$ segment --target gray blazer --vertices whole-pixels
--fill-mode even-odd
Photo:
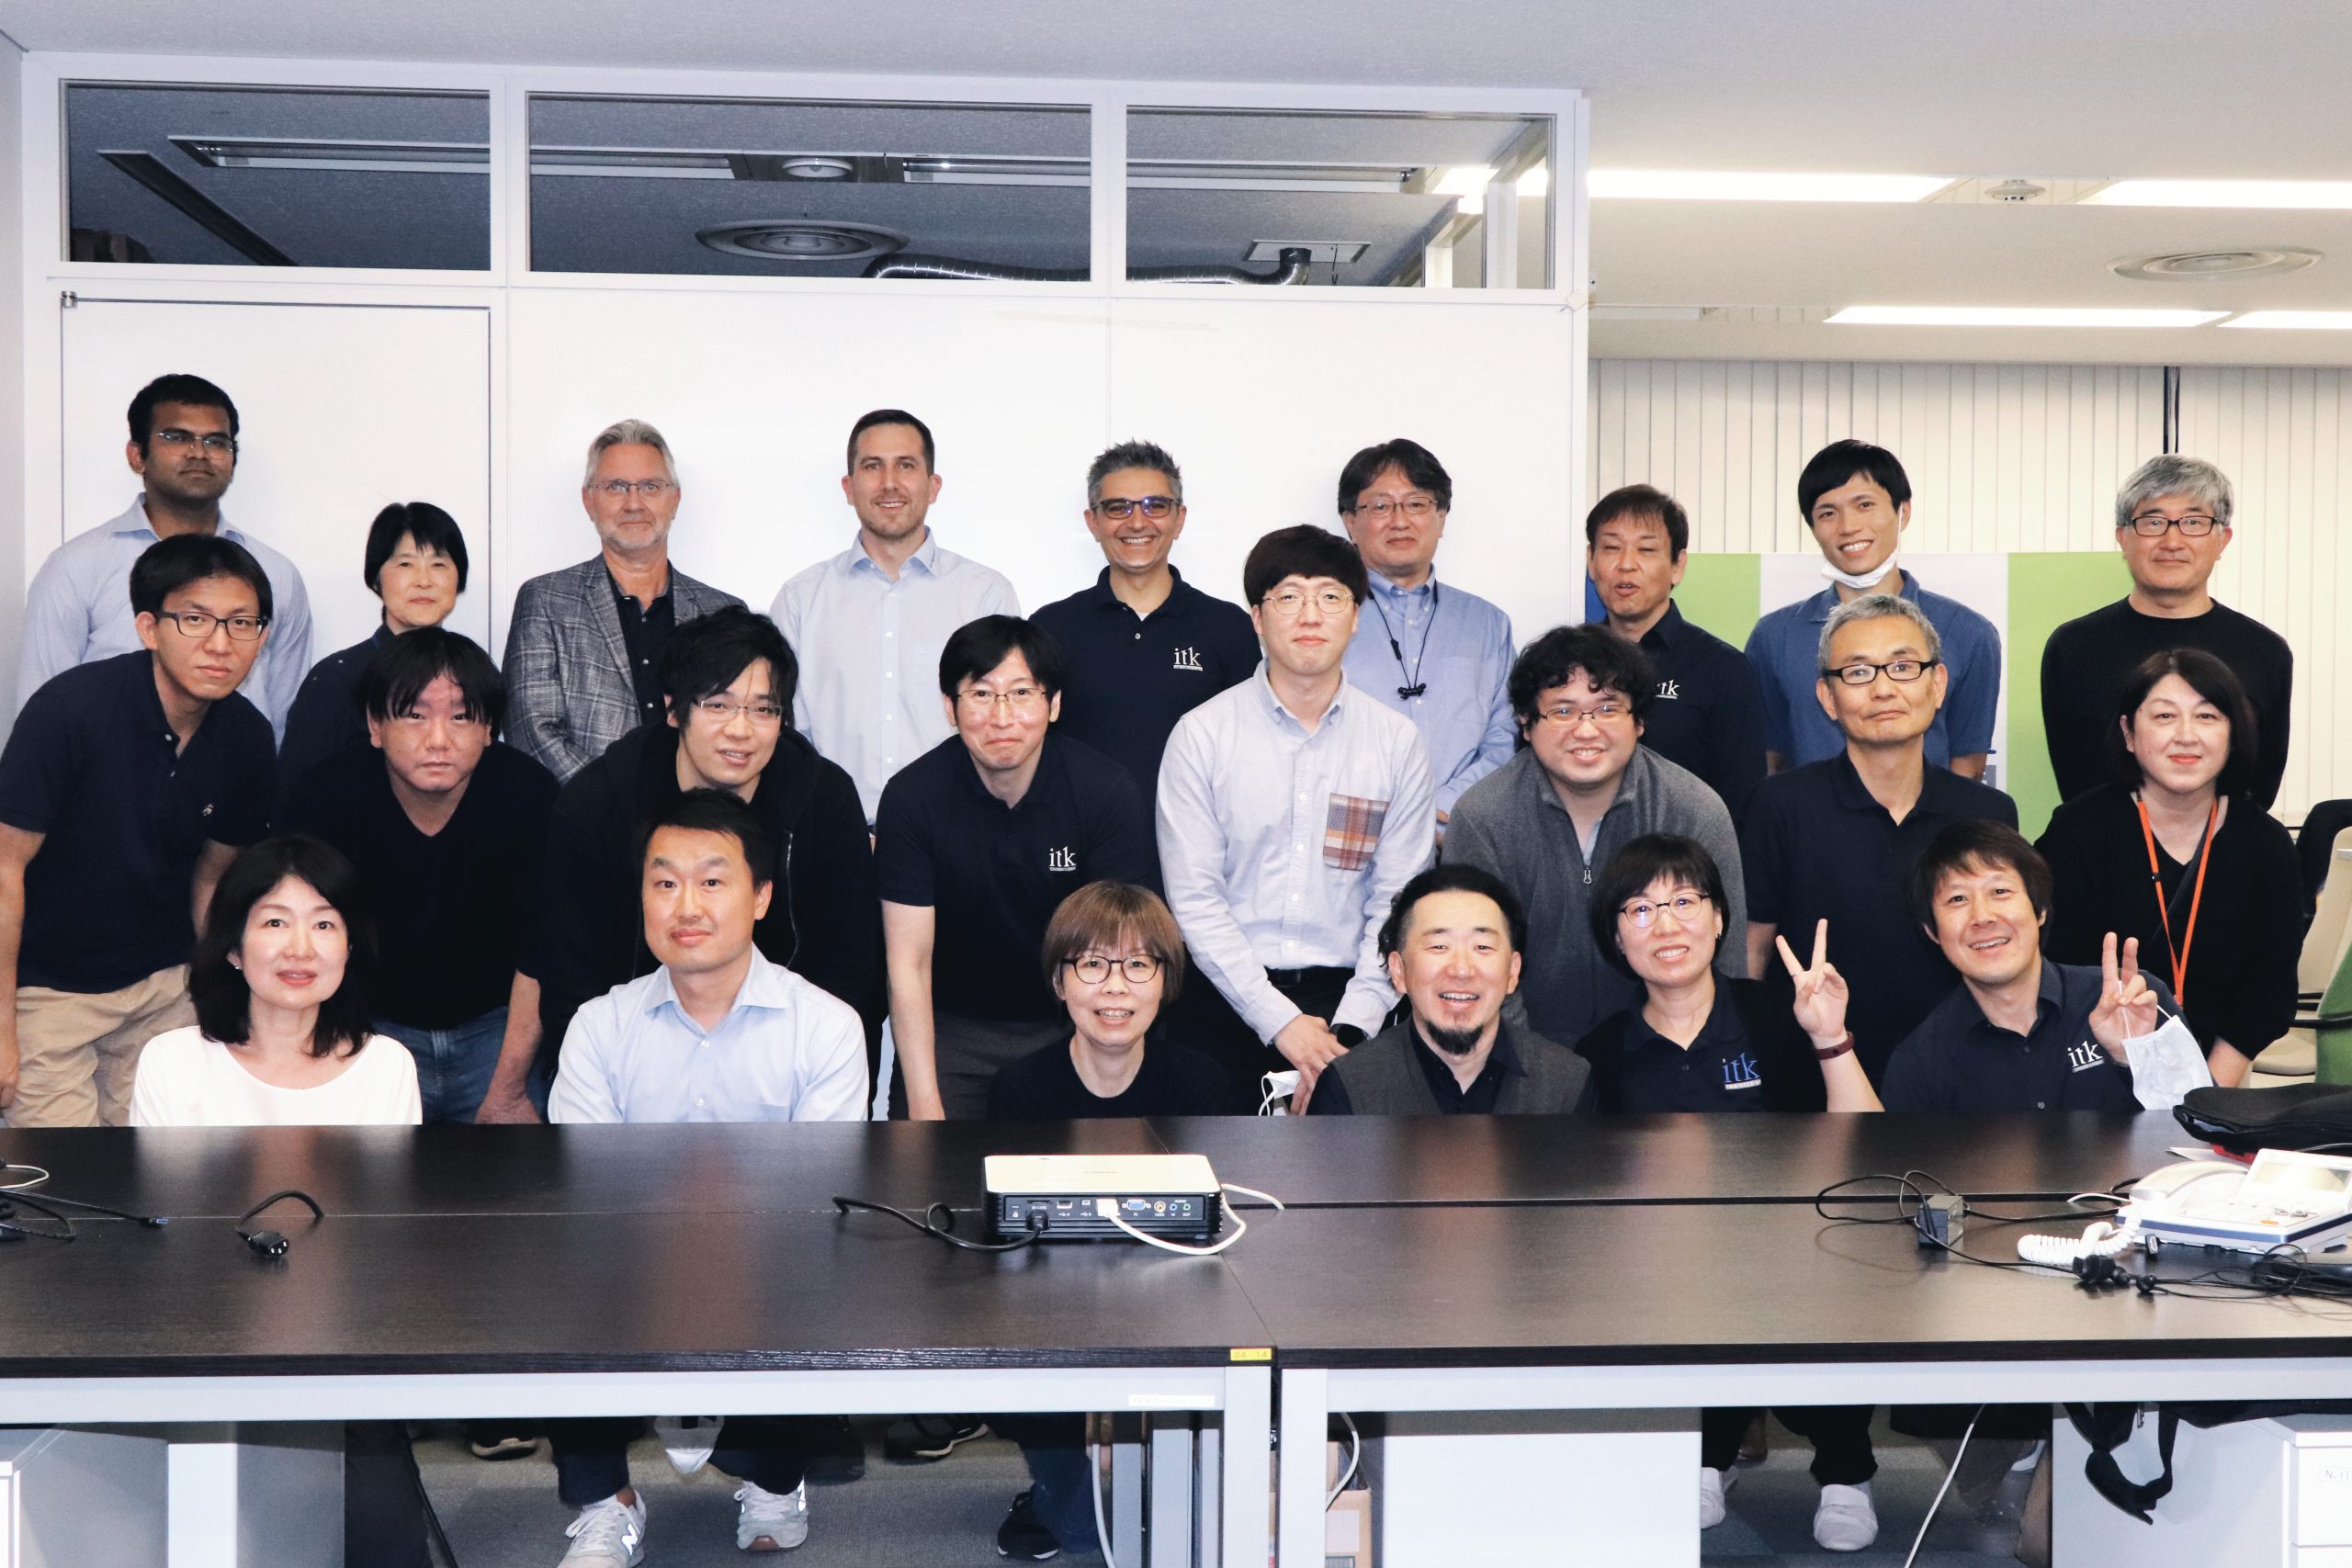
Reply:
[[[508,692],[507,740],[546,766],[560,782],[568,779],[639,722],[640,715],[608,572],[602,556],[526,581],[516,596],[503,667]],[[670,589],[676,624],[743,602],[684,575],[672,565]]]

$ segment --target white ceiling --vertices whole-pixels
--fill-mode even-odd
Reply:
[[[2352,63],[2352,8],[2335,0],[1982,0],[1936,6],[1916,0],[1001,0],[985,7],[886,0],[850,6],[707,0],[650,10],[634,0],[214,1],[194,13],[177,0],[0,0],[0,28],[28,49],[871,73],[1582,87],[1592,96],[1592,160],[1603,166],[1877,171],[1961,175],[2352,177],[2342,83]],[[1855,207],[1605,202],[1595,205],[1593,258],[1601,302],[1815,308],[1852,303],[2182,304],[2352,309],[2352,214],[1947,206]],[[2040,332],[1834,328],[1809,321],[1596,321],[1595,353],[1699,356],[1970,358],[2237,363],[2352,363],[2352,333]],[[2211,285],[2126,284],[2104,270],[2118,256],[2222,245],[2301,245],[2327,253],[2319,266],[2277,279]]]

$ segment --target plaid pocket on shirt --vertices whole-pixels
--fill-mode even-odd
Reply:
[[[1329,795],[1323,853],[1324,864],[1334,869],[1348,872],[1359,871],[1372,863],[1390,802],[1336,794]]]

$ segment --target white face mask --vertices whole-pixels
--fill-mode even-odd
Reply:
[[[1898,569],[1899,549],[1873,570],[1864,574],[1853,574],[1841,571],[1826,558],[1821,566],[1822,576],[1858,592],[1866,592],[1875,588]]]

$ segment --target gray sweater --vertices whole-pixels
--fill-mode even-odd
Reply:
[[[1695,774],[1639,747],[1597,832],[1589,864],[1572,822],[1532,750],[1525,750],[1463,794],[1451,815],[1443,843],[1443,859],[1483,867],[1502,878],[1524,906],[1529,928],[1521,983],[1504,1015],[1555,1041],[1578,1041],[1599,1021],[1630,1005],[1641,994],[1638,983],[1609,964],[1595,945],[1589,914],[1595,882],[1612,853],[1636,837],[1654,832],[1679,833],[1700,841],[1716,863],[1726,892],[1725,927],[1713,966],[1735,978],[1746,974],[1746,908],[1739,844],[1728,811],[1714,792]]]

